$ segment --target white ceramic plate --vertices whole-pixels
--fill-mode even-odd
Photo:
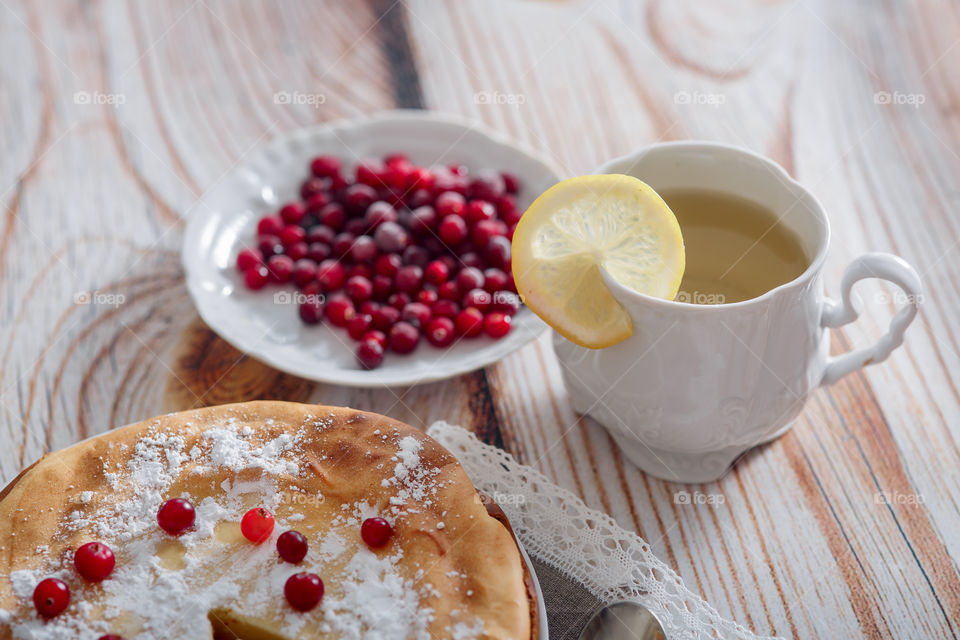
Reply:
[[[205,195],[188,219],[182,251],[187,287],[204,321],[234,347],[282,371],[317,381],[360,387],[400,386],[439,380],[478,369],[500,359],[532,340],[546,328],[543,322],[525,307],[516,315],[510,334],[497,341],[484,337],[461,341],[448,349],[436,349],[423,341],[412,355],[387,354],[382,367],[368,372],[355,363],[355,344],[345,333],[324,323],[317,326],[302,325],[294,304],[284,303],[295,289],[270,286],[256,292],[247,290],[234,266],[236,254],[242,247],[254,245],[257,219],[287,201],[295,199],[311,158],[322,153],[336,154],[350,169],[361,159],[397,151],[407,153],[415,163],[425,166],[460,163],[472,169],[489,168],[514,172],[523,183],[517,204],[524,209],[541,192],[559,180],[558,172],[543,160],[475,124],[420,111],[394,111],[366,118],[336,122],[291,132],[249,156]]]

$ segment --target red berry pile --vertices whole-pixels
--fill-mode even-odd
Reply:
[[[256,246],[241,249],[235,262],[248,289],[257,290],[269,284],[293,283],[303,295],[297,297],[301,321],[310,325],[325,321],[344,330],[358,344],[356,354],[359,365],[370,370],[381,365],[387,351],[405,355],[416,349],[422,339],[437,347],[448,347],[458,339],[486,335],[496,339],[505,336],[520,305],[511,271],[511,238],[521,214],[514,199],[521,186],[513,174],[486,169],[471,173],[461,165],[427,168],[414,165],[406,155],[398,153],[358,163],[351,178],[345,175],[339,158],[323,154],[310,162],[310,175],[301,185],[299,201],[289,203],[258,221]]]

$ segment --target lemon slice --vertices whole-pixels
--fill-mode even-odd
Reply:
[[[541,194],[527,210],[516,227],[512,243],[512,269],[518,290],[527,305],[564,337],[584,347],[601,348],[613,345],[629,337],[633,331],[631,319],[602,279],[601,270],[605,270],[615,281],[635,291],[670,300],[676,296],[684,272],[685,256],[680,228],[672,211],[652,188],[634,177],[613,174],[582,176],[562,181]]]

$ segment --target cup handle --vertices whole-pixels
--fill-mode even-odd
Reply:
[[[860,316],[851,301],[851,291],[855,283],[865,278],[879,278],[892,282],[904,292],[906,304],[899,310],[891,322],[888,331],[873,346],[861,348],[833,357],[828,357],[820,385],[830,384],[851,372],[864,366],[884,361],[893,350],[902,344],[905,330],[916,316],[922,296],[922,285],[920,277],[912,266],[899,257],[884,253],[867,253],[855,259],[844,272],[841,283],[841,303],[828,298],[824,300],[821,313],[821,327],[836,328],[854,321]]]

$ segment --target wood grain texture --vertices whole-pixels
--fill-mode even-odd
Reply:
[[[155,413],[256,397],[322,401],[382,412],[422,428],[437,418],[464,424],[634,529],[719,611],[760,633],[799,638],[957,638],[960,633],[960,284],[960,91],[955,78],[960,59],[960,7],[934,0],[916,2],[609,1],[511,2],[505,0],[240,3],[224,1],[106,2],[6,2],[0,5],[0,208],[0,485],[44,452]],[[825,272],[828,292],[835,293],[845,264],[865,250],[892,251],[918,266],[926,287],[923,312],[889,362],[859,372],[814,395],[788,435],[751,453],[722,481],[685,489],[711,496],[714,504],[677,504],[674,485],[648,477],[624,460],[599,424],[573,413],[547,336],[485,370],[440,383],[400,389],[356,390],[312,383],[277,372],[235,351],[200,322],[185,291],[178,255],[183,225],[202,195],[259,144],[292,128],[398,106],[434,109],[478,119],[548,156],[569,175],[584,173],[611,158],[659,139],[708,138],[743,145],[776,159],[818,196],[832,216],[833,242]],[[832,336],[836,352],[868,343],[882,332],[896,308],[894,291],[867,281],[856,288],[870,313]],[[279,91],[323,95],[318,105],[278,104]]]

